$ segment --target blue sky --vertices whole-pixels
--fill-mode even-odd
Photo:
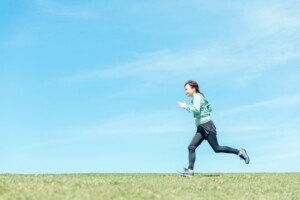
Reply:
[[[148,1],[42,0],[0,0],[0,132],[1,136],[0,149],[1,164],[0,173],[51,173],[126,172],[175,172],[187,166],[187,147],[195,132],[194,120],[191,114],[177,107],[176,101],[191,101],[184,94],[183,84],[190,79],[198,81],[200,88],[213,105],[212,117],[217,127],[219,143],[237,148],[246,147],[251,159],[250,165],[246,165],[236,156],[225,154],[216,154],[205,141],[197,150],[196,172],[299,172],[300,166],[300,119],[299,115],[300,107],[300,26],[299,1],[208,1],[156,0]]]

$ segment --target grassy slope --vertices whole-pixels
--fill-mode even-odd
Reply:
[[[49,199],[76,199],[80,200],[89,199],[172,199],[256,199],[293,199],[297,200],[300,199],[300,173],[295,173],[267,174],[263,173],[259,174],[197,174],[192,178],[185,178],[175,174],[85,174],[39,175],[16,175],[4,174],[0,175],[0,199],[34,199],[38,200]]]

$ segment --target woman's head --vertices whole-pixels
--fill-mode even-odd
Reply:
[[[203,94],[199,91],[199,87],[197,82],[192,80],[190,80],[186,82],[184,86],[186,95],[188,96],[192,96],[196,93],[200,93]]]

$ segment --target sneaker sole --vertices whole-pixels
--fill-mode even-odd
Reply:
[[[177,171],[178,174],[184,177],[193,177],[193,175],[188,175],[184,174],[181,172]]]

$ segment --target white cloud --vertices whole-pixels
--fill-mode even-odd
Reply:
[[[74,81],[79,81],[91,79],[116,78],[124,77],[128,76],[147,77],[162,76],[162,77],[174,75],[190,75],[195,73],[195,72],[200,74],[203,76],[219,74],[223,71],[227,71],[231,68],[236,67],[236,60],[230,57],[227,57],[219,54],[215,48],[213,48],[205,51],[197,50],[185,52],[174,52],[165,50],[143,54],[137,59],[131,62],[118,66],[116,66],[106,69],[95,70],[87,72],[84,72],[68,77],[69,80]]]
[[[267,160],[271,161],[269,160],[277,160],[275,161],[281,160],[283,162],[288,159],[288,160],[293,159],[300,159],[300,151],[294,151],[292,152],[287,152],[281,153],[274,155],[266,156],[266,155],[261,158],[261,159],[265,161]]]
[[[41,43],[41,41],[39,41],[39,34],[41,30],[40,27],[32,27],[28,26],[24,27],[23,25],[19,25],[17,29],[16,29],[9,35],[3,41],[3,43],[13,47],[31,46],[40,45]]]
[[[106,135],[128,135],[159,134],[179,134],[184,132],[184,127],[180,124],[186,122],[185,120],[178,116],[179,111],[175,112],[176,106],[174,102],[174,110],[165,110],[153,111],[150,113],[142,113],[144,112],[136,113],[127,113],[115,118],[90,127],[86,127],[81,130],[75,131],[80,135],[86,137]]]
[[[23,31],[24,32],[19,32],[15,33],[10,36],[9,45],[16,46],[30,46],[35,44],[35,42],[34,38],[30,32],[26,31],[25,32]]]
[[[267,3],[257,2],[245,5],[244,4],[236,5],[228,4],[221,10],[229,10],[242,13],[241,23],[245,30],[235,32],[235,38],[231,41],[229,47],[227,42],[215,42],[219,45],[212,45],[207,48],[196,48],[184,49],[180,51],[168,50],[160,50],[141,54],[136,58],[129,62],[117,65],[107,66],[102,66],[97,69],[84,71],[62,78],[63,81],[83,81],[97,79],[108,79],[128,77],[134,77],[144,81],[150,80],[153,82],[158,82],[163,79],[178,77],[201,77],[202,80],[233,74],[238,74],[238,78],[234,78],[236,82],[239,86],[243,86],[248,85],[255,80],[261,78],[263,73],[284,64],[298,60],[300,56],[300,49],[297,41],[278,34],[278,37],[271,39],[265,35],[269,32],[280,33],[275,29],[285,30],[287,25],[290,31],[294,36],[298,35],[300,16],[295,8],[293,8],[291,2],[286,1],[283,3],[268,1]],[[202,2],[210,8],[214,7]],[[196,4],[197,2],[191,3]]]
[[[236,83],[240,86],[245,86],[249,84],[256,79],[257,79],[262,75],[258,73],[254,73],[252,74],[244,75],[239,77],[235,79]]]
[[[55,16],[67,17],[71,18],[80,19],[93,19],[97,17],[98,17],[98,13],[94,10],[90,8],[84,7],[84,5],[71,6],[67,6],[57,2],[58,1],[50,0],[36,0],[37,4],[43,11]]]
[[[298,32],[300,28],[300,21],[299,6],[300,8],[299,2],[295,1],[271,1],[263,2],[259,1],[259,2],[249,5],[245,6],[243,10],[245,14],[246,20],[250,23],[252,27],[258,30],[262,33],[268,35],[292,34]]]
[[[163,137],[167,135],[171,135],[174,136],[179,134],[183,134],[190,131],[192,133],[195,131],[193,122],[192,124],[190,118],[184,118],[183,111],[176,107],[174,102],[174,110],[159,110],[148,113],[124,113],[119,116],[94,124],[83,127],[73,127],[69,129],[46,131],[42,135],[48,135],[47,140],[38,139],[38,142],[18,148],[24,149],[41,148],[48,146],[61,146],[70,143],[75,143],[79,141],[98,139],[104,137],[112,137],[124,136],[128,137],[146,135],[152,135],[156,137]],[[188,129],[192,127],[192,131]],[[183,115],[178,115],[179,112]],[[185,126],[188,124],[192,126]]]
[[[257,161],[261,161],[261,160],[265,161],[267,160],[271,161],[271,160],[284,162],[287,161],[291,162],[294,159],[299,160],[300,156],[299,140],[300,138],[298,134],[299,132],[299,127],[298,130],[292,130],[287,132],[292,132],[292,134],[290,134],[282,133],[282,129],[281,131],[281,135],[275,134],[272,133],[273,138],[269,140],[262,146],[256,146],[255,150],[254,148],[253,151],[257,152],[255,153],[264,152],[263,154],[259,155],[256,159]],[[276,149],[276,154],[274,154],[274,149]]]
[[[166,77],[183,76],[197,76],[202,77],[202,79],[225,75],[231,72],[248,72],[251,73],[237,80],[241,84],[248,82],[260,76],[261,73],[272,68],[276,67],[276,64],[288,62],[299,57],[300,55],[300,49],[290,49],[274,51],[274,48],[270,47],[264,47],[259,51],[233,53],[231,49],[227,49],[219,47],[212,47],[205,50],[195,50],[179,52],[173,52],[168,50],[149,53],[141,56],[135,60],[128,63],[124,63],[123,65],[113,66],[105,69],[93,70],[72,75],[63,79],[69,81],[83,81],[93,79],[100,79],[130,77],[137,77],[147,79],[156,77],[162,77],[165,79]]]
[[[237,114],[244,112],[247,112],[260,109],[268,109],[281,108],[285,108],[285,109],[289,107],[299,106],[300,104],[300,96],[299,94],[295,94],[295,95],[286,96],[282,96],[268,100],[263,101],[254,103],[252,104],[242,106],[219,112],[221,113],[220,116],[225,116]]]

